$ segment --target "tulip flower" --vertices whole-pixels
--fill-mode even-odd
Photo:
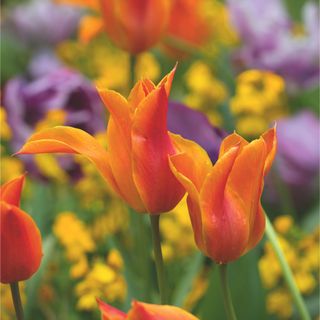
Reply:
[[[133,54],[139,53],[148,49],[157,43],[165,30],[167,24],[170,11],[170,1],[166,0],[108,0],[110,1],[101,0],[101,8],[105,29],[107,33],[114,43],[121,48]]]
[[[110,115],[107,131],[107,137],[108,150],[104,149],[95,138],[84,131],[70,127],[62,126],[41,131],[32,135],[26,143],[18,153],[23,154],[46,153],[60,153],[81,154],[93,162],[112,189],[132,207],[138,212],[147,212],[151,214],[157,214],[168,211],[175,207],[185,193],[184,189],[170,170],[168,157],[180,152],[177,139],[174,135],[167,133],[167,118],[168,98],[175,69],[156,86],[149,80],[140,80],[132,90],[127,100],[115,91],[98,89],[102,100],[109,111]]]
[[[85,16],[80,25],[79,35],[81,40],[88,42],[95,36],[105,30],[108,35],[114,44],[132,54],[137,54],[149,49],[158,42],[166,29],[170,13],[170,0],[89,0],[59,0],[60,3],[77,5],[86,7],[101,14],[101,18],[99,15],[92,16]]]
[[[0,279],[1,283],[13,283],[25,280],[31,277],[39,268],[42,256],[41,241],[41,235],[36,225],[30,216],[19,208],[20,198],[21,193],[25,177],[23,175],[1,186],[0,191],[1,219],[0,218],[1,260]]]
[[[170,157],[170,164],[173,172],[188,192],[188,206],[196,243],[201,251],[219,264],[224,264],[237,259],[253,248],[262,238],[265,228],[265,218],[263,209],[260,202],[261,195],[263,190],[264,178],[270,168],[276,152],[275,127],[263,134],[260,138],[249,143],[240,136],[234,133],[226,137],[222,142],[218,160],[213,167],[207,154],[201,147],[190,141],[185,140],[185,149],[189,152],[184,152]]]
[[[187,312],[179,308],[174,306],[164,305],[159,305],[143,303],[138,301],[133,301],[132,307],[127,315],[125,313],[109,305],[98,299],[97,301],[102,315],[102,320],[166,320],[198,320],[198,318]]]

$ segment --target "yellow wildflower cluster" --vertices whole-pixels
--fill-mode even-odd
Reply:
[[[293,272],[296,283],[300,291],[304,295],[309,295],[317,288],[318,284],[317,274],[319,267],[319,240],[320,230],[319,226],[313,233],[301,237],[301,231],[295,226],[291,216],[285,215],[275,219],[274,224],[275,228],[278,233],[278,239],[287,260]],[[292,301],[289,291],[285,288],[282,272],[276,256],[269,242],[265,244],[265,252],[259,262],[259,267],[260,273],[264,286],[270,290],[268,294],[266,303],[268,312],[276,315],[281,319],[288,319],[292,314]]]
[[[193,232],[188,212],[187,205],[184,198],[177,206],[174,210],[167,214],[162,214],[160,221],[160,229],[163,240],[162,243],[163,255],[165,260],[171,260],[175,258],[184,257],[190,255],[197,248],[194,241]]]
[[[268,128],[273,121],[285,115],[286,111],[285,84],[284,80],[279,76],[271,72],[258,70],[249,70],[242,73],[237,77],[236,84],[236,91],[235,95],[230,101],[230,105],[231,111],[236,118],[236,128],[238,133],[250,137],[254,137],[258,136]]]
[[[105,87],[116,90],[121,93],[127,93],[128,89],[129,74],[130,70],[129,59],[129,55],[125,52],[111,45],[105,37],[101,36],[91,41],[86,45],[79,41],[67,41],[60,44],[57,49],[58,54],[65,63],[71,67],[79,70],[84,74],[95,81],[97,86]],[[135,77],[138,79],[143,77],[156,81],[160,78],[161,74],[160,65],[153,54],[148,52],[140,54],[137,58],[135,69]],[[90,55],[90,59],[86,58]]]
[[[110,302],[117,301],[122,301],[125,297],[127,288],[126,283],[121,273],[123,266],[123,261],[121,255],[117,250],[113,249],[109,253],[105,262],[98,260],[93,263],[92,267],[81,282],[77,283],[75,291],[78,298],[77,308],[81,310],[92,310],[96,309],[96,297],[101,297]]]
[[[195,61],[190,67],[187,72],[185,76],[185,81],[188,88],[189,92],[184,101],[187,105],[191,107],[199,110],[205,112],[213,124],[218,126],[222,126],[222,120],[217,107],[220,104],[226,100],[228,95],[227,90],[223,83],[215,77],[213,72],[208,65],[201,61]]]
[[[4,284],[0,283],[0,300],[1,320],[9,320],[14,319],[15,315],[14,307],[11,295],[10,285],[8,284]],[[19,282],[19,286],[21,297],[22,304],[23,306],[26,302],[25,287],[25,283],[23,282]]]
[[[116,228],[113,220],[104,221],[96,220],[91,228],[85,224],[72,212],[62,212],[57,217],[53,227],[54,233],[66,251],[66,257],[72,264],[70,271],[71,278],[80,279],[75,288],[75,293],[78,299],[77,308],[83,310],[94,310],[96,307],[96,297],[102,297],[109,301],[123,300],[126,294],[126,283],[121,273],[123,266],[123,262],[120,253],[116,250],[111,250],[108,255],[106,261],[102,261],[101,257],[95,255],[91,262],[88,259],[87,253],[94,254],[96,247],[94,240],[98,237],[100,241],[106,232],[113,232]],[[113,223],[107,231],[103,230],[97,230],[99,224],[106,223],[107,225],[110,221]],[[100,225],[99,227],[105,227]]]
[[[216,1],[208,0],[203,3],[203,11],[207,17],[210,22],[210,26],[212,29],[212,36],[206,48],[210,53],[214,55],[218,53],[220,48],[228,47],[233,46],[237,44],[239,40],[236,31],[230,22],[229,12],[226,6],[220,1]]]

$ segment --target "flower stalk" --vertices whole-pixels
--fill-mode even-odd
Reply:
[[[152,234],[153,242],[154,256],[156,268],[158,285],[160,293],[161,303],[162,304],[167,304],[168,302],[167,297],[167,293],[165,279],[165,273],[164,269],[162,252],[161,245],[159,226],[159,223],[160,215],[150,215],[151,224],[152,228]]]
[[[291,270],[285,257],[280,245],[275,231],[269,219],[266,214],[266,234],[278,259],[280,265],[288,288],[290,291],[298,312],[302,320],[311,320],[310,316],[307,309],[302,297],[296,284]]]
[[[17,320],[23,320],[24,318],[23,309],[20,294],[19,288],[19,284],[18,282],[17,282],[10,283],[10,285],[11,293],[13,301]]]
[[[232,301],[231,294],[228,283],[227,276],[227,264],[222,264],[220,265],[219,266],[219,272],[220,280],[223,296],[224,304],[227,317],[228,320],[237,320],[235,312]]]

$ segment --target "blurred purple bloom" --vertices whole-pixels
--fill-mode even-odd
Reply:
[[[41,67],[42,59],[49,59],[49,55],[45,57],[37,55],[31,63],[29,67],[30,73],[29,77],[24,77],[20,76],[12,79],[7,82],[3,93],[3,104],[7,113],[8,122],[12,130],[12,138],[10,142],[13,152],[17,152],[33,132],[37,123],[45,118],[48,111],[58,109],[65,111],[67,116],[66,124],[75,127],[80,128],[92,134],[105,130],[105,124],[104,109],[96,90],[89,81],[80,74],[59,65],[57,61],[52,61],[46,60],[48,63]],[[65,159],[63,163],[68,164],[68,168],[72,171],[72,166]],[[28,169],[35,166],[30,161]]]
[[[278,122],[277,130],[278,140],[278,151],[277,158],[278,168],[282,178],[287,184],[294,186],[304,186],[312,181],[319,174],[319,163],[320,159],[319,148],[320,123],[318,118],[310,111],[305,110],[290,118],[284,119]]]
[[[32,0],[32,1],[18,6],[11,12],[8,18],[9,25],[13,30],[14,33],[24,42],[31,45],[36,45],[38,44],[42,46],[50,45],[54,45],[61,41],[62,41],[69,37],[75,32],[81,17],[81,12],[79,9],[72,6],[57,4],[49,0]]]
[[[226,132],[218,128],[212,126],[205,115],[198,111],[192,109],[180,103],[176,102],[169,102],[167,125],[168,123],[168,130],[172,132],[180,135],[187,139],[192,140],[196,142],[206,150],[210,157],[214,164],[218,158],[219,150],[222,139],[228,134]]]
[[[294,34],[294,25],[283,5],[281,0],[271,0],[267,1],[259,0],[228,0],[231,18],[232,22],[236,28],[243,42],[242,46],[236,55],[236,59],[247,67],[252,68],[265,69],[273,71],[283,76],[292,87],[301,86],[310,86],[318,84],[319,70],[319,33],[318,29],[319,17],[319,8],[316,3],[309,2],[305,4],[302,15],[304,34]]]

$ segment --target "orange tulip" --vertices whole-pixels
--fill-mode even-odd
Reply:
[[[20,198],[21,193],[25,177],[23,176],[16,178],[1,186],[0,191],[1,219],[0,218],[1,260],[0,281],[3,283],[12,283],[25,280],[31,277],[39,268],[42,256],[41,241],[41,236],[39,230],[30,216],[19,208]]]
[[[184,189],[172,173],[169,166],[168,156],[180,152],[176,146],[175,137],[170,135],[167,130],[167,119],[168,97],[175,69],[156,86],[149,80],[140,80],[132,90],[127,100],[115,91],[100,89],[99,93],[110,114],[107,132],[108,151],[104,149],[95,138],[81,130],[70,127],[57,127],[36,133],[29,139],[19,152],[21,154],[46,153],[62,153],[81,154],[94,163],[102,175],[116,193],[138,212],[147,212],[151,214],[157,214],[168,211],[175,207],[185,193]]]
[[[103,19],[106,32],[116,45],[125,50],[133,54],[136,54],[144,51],[155,45],[161,37],[167,25],[170,9],[170,0],[101,0],[100,2]]]
[[[102,314],[102,320],[199,320],[195,316],[179,308],[174,306],[164,305],[159,305],[143,303],[138,301],[133,301],[132,306],[128,314],[123,313],[122,311],[118,310],[111,306],[98,299],[99,308]]]
[[[258,139],[249,143],[236,133],[230,135],[223,140],[220,150],[219,159],[213,167],[207,153],[193,142],[184,140],[185,148],[188,152],[175,155],[170,157],[170,164],[172,171],[184,186],[188,193],[188,206],[196,243],[201,251],[218,263],[226,263],[235,260],[253,248],[262,238],[265,228],[265,216],[260,200],[263,189],[263,184],[264,177],[270,168],[276,152],[276,140],[275,129],[270,129]]]
[[[202,7],[204,4],[204,0],[173,0],[173,2],[166,34],[193,46],[200,46],[204,44],[209,38],[210,34],[210,30],[209,23],[204,15],[204,11]],[[167,44],[165,47],[169,53],[175,56],[183,56],[185,53]]]

